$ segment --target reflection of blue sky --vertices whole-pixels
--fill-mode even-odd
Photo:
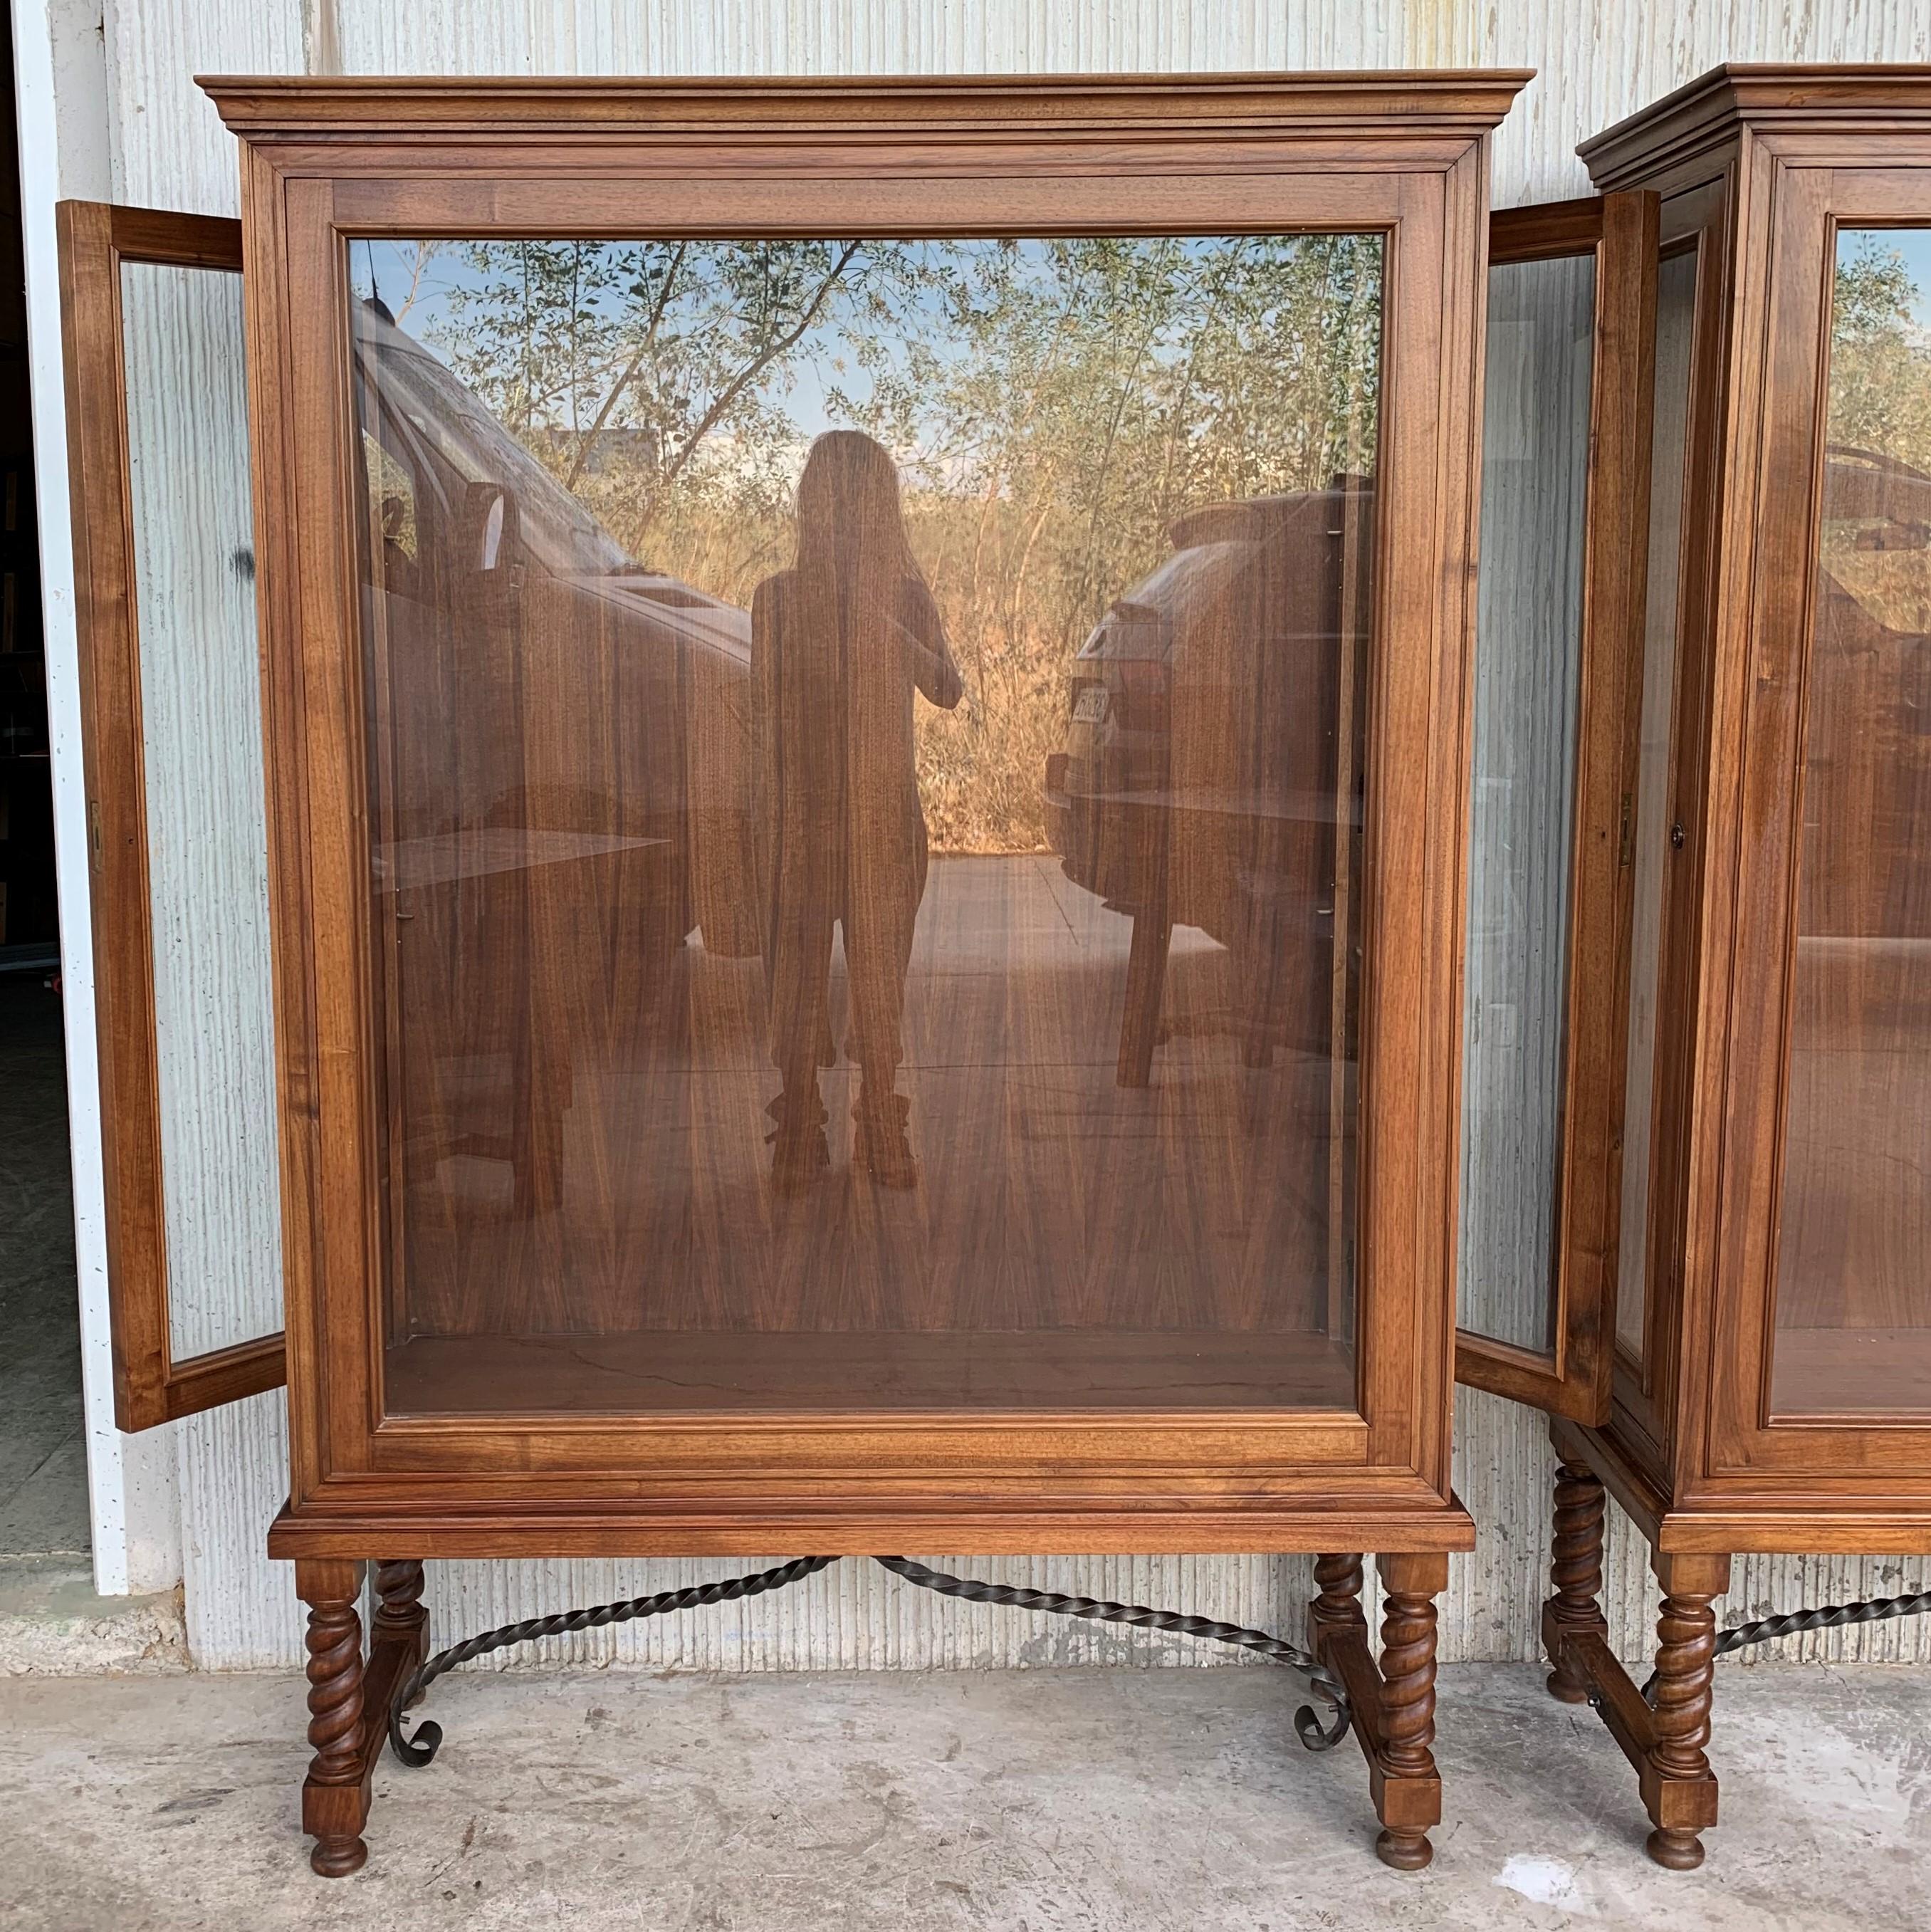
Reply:
[[[877,394],[874,374],[854,353],[854,338],[862,334],[871,358],[902,374],[916,343],[944,367],[963,362],[968,346],[946,313],[940,290],[922,284],[901,306],[898,331],[884,333],[834,298],[795,349],[754,386],[758,400],[781,410],[796,428],[799,449],[826,429],[844,426]],[[475,244],[457,240],[427,245],[411,241],[358,239],[349,248],[352,287],[358,298],[376,292],[407,332],[448,363],[449,333],[458,319],[463,298],[502,276],[515,242],[490,243],[493,265],[478,260]],[[989,239],[868,243],[868,248],[941,252],[947,264],[971,283],[1002,248],[1016,250],[1023,278],[1056,286],[1048,244],[1036,238],[1006,243]],[[917,424],[914,447],[895,452],[901,461],[917,466],[945,425],[929,415]],[[588,306],[613,318],[634,304],[622,290],[608,290],[594,296]],[[599,371],[592,370],[575,406],[587,418],[601,401]],[[1184,238],[1177,244],[1193,260],[1216,244],[1219,238]],[[586,250],[622,249],[636,244],[588,242]],[[1171,249],[1174,241],[1142,244]],[[568,410],[559,412],[559,426],[568,422]],[[613,421],[625,419],[621,406]]]
[[[1915,286],[1915,299],[1910,305],[1911,320],[1917,329],[1931,336],[1931,228],[1846,228],[1839,230],[1839,261],[1845,263],[1868,248],[1899,257]]]
[[[463,296],[478,293],[491,279],[502,278],[516,243],[490,243],[493,264],[478,259],[472,251],[478,244],[458,241],[424,244],[415,242],[364,239],[350,244],[351,286],[358,297],[378,293],[408,333],[448,362],[447,344]],[[874,384],[851,356],[843,332],[829,314],[829,311],[800,342],[782,370],[775,370],[760,388],[783,405],[807,437],[834,424],[829,393],[837,388],[861,402],[873,395]],[[586,308],[615,316],[624,312],[628,300],[622,291],[607,289],[589,298]],[[622,245],[585,242],[586,250]]]

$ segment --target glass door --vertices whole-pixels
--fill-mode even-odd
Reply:
[[[1648,194],[1621,194],[1498,213],[1492,217],[1471,786],[1459,1264],[1459,1379],[1589,1423],[1607,1414],[1621,1154],[1636,793],[1635,727],[1641,694],[1657,286],[1657,200]]]
[[[258,652],[239,223],[180,213],[70,202],[58,208],[89,843],[117,1420],[135,1430],[280,1385],[284,1379]]]
[[[1357,1199],[1367,650],[1378,522],[1385,240],[1373,232],[862,240],[358,238],[346,250],[359,474],[360,654],[370,789],[366,874],[382,1052],[385,1413],[976,1409],[1357,1410]]]
[[[1838,225],[1835,236],[1797,873],[1771,1407],[1774,1415],[1923,1412],[1931,1407],[1931,226]]]
[[[1777,179],[1764,460],[1780,488],[1766,494],[1753,584],[1756,662],[1741,786],[1747,823],[1763,826],[1740,866],[1738,974],[1731,995],[1733,1076],[1725,1131],[1736,1166],[1722,1202],[1735,1332],[1719,1355],[1714,1444],[1718,1467],[1801,1475],[1931,1468],[1931,1282],[1925,1268],[1931,1185],[1923,1154],[1931,1115],[1931,168],[1787,168]]]

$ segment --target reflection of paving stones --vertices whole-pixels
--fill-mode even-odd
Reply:
[[[857,1071],[843,1056],[821,1076],[831,1168],[817,1183],[781,1197],[771,1188],[769,1105],[775,1093],[760,964],[679,948],[673,992],[622,1048],[576,1054],[557,1124],[553,1198],[518,1206],[507,1150],[457,1148],[423,1174],[409,1276],[436,1332],[517,1328],[520,1294],[542,1315],[529,1326],[594,1332],[712,1326],[1028,1329],[1054,1324],[1294,1332],[1327,1322],[1331,1078],[1324,1060],[1286,1046],[1257,1062],[1248,1048],[1233,956],[1202,932],[1177,927],[1169,950],[1151,1084],[1123,1088],[1117,1078],[1132,922],[1068,880],[1050,856],[934,859],[919,918],[905,994],[901,1088],[922,1180],[903,1192],[870,1186],[853,1159]],[[849,987],[841,952],[833,952],[829,1030],[841,1046],[849,1034]],[[490,1070],[463,1066],[446,1076],[448,1093],[488,1089]],[[568,1283],[568,1310],[556,1307],[556,1282]]]

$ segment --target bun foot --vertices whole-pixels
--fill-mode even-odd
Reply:
[[[1687,1871],[1697,1869],[1704,1862],[1705,1853],[1699,1837],[1696,1832],[1657,1828],[1650,1832],[1645,1844],[1649,1857],[1658,1864],[1672,1870]]]
[[[367,1861],[367,1850],[365,1842],[359,1837],[318,1839],[311,1852],[310,1866],[316,1874],[329,1879],[348,1876],[361,1868]]]
[[[1562,1669],[1558,1668],[1548,1673],[1546,1682],[1548,1694],[1556,1700],[1571,1706],[1587,1704],[1590,1690],[1586,1684],[1568,1676]]]
[[[1426,1868],[1432,1862],[1432,1845],[1426,1834],[1404,1832],[1384,1828],[1379,1834],[1375,1842],[1376,1853],[1384,1864],[1400,1870],[1417,1870]]]

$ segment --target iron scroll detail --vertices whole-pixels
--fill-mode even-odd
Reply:
[[[1849,1604],[1808,1608],[1747,1622],[1720,1630],[1716,1635],[1714,1654],[1719,1658],[1749,1647],[1796,1634],[1931,1613],[1931,1591],[1902,1596],[1864,1600]],[[1644,1701],[1651,1702],[1657,1680],[1654,1673],[1642,1688]]]
[[[1294,1730],[1304,1748],[1329,1750],[1346,1736],[1352,1719],[1349,1700],[1340,1681],[1313,1654],[1265,1631],[1171,1611],[949,1575],[902,1556],[878,1556],[873,1560],[908,1582],[958,1599],[1167,1631],[1241,1648],[1292,1669],[1333,1714],[1324,1725],[1312,1707],[1303,1705],[1294,1714]],[[412,1735],[404,1730],[404,1713],[439,1677],[462,1663],[515,1644],[760,1594],[796,1583],[841,1560],[834,1556],[808,1556],[750,1574],[525,1620],[481,1633],[435,1654],[398,1684],[387,1714],[388,1741],[398,1762],[415,1768],[431,1762],[442,1742],[442,1728],[432,1720],[423,1720]]]

